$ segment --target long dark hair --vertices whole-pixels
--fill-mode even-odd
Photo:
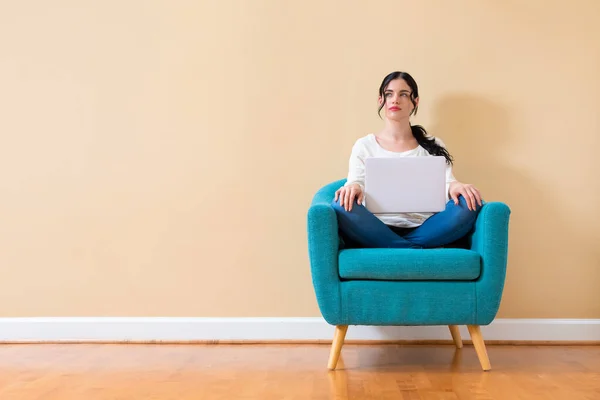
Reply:
[[[387,75],[382,82],[379,89],[379,95],[384,99],[378,110],[378,114],[381,118],[380,112],[386,103],[386,99],[384,92],[391,81],[397,79],[403,79],[408,84],[411,89],[410,99],[414,107],[414,108],[410,115],[416,115],[418,107],[415,101],[415,99],[419,96],[417,83],[411,75],[406,72],[396,71]],[[421,125],[411,125],[412,134],[420,145],[431,154],[435,156],[444,156],[448,164],[453,165],[453,158],[445,148],[436,143],[434,138],[430,136]]]

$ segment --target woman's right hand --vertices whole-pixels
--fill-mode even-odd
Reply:
[[[347,211],[351,211],[355,198],[360,205],[363,200],[363,192],[359,184],[355,183],[347,186],[343,186],[335,192],[335,196],[334,201],[338,202],[338,197],[340,200],[340,205]]]

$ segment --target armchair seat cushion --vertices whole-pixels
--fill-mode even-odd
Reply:
[[[390,249],[384,248],[373,249],[361,248],[359,249],[344,249],[339,252],[339,275],[342,280],[375,280],[398,281],[437,281],[444,280],[457,281],[470,281],[479,278],[481,271],[481,257],[479,253],[471,250],[455,248],[413,249]]]

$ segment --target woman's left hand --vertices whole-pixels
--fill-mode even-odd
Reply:
[[[468,209],[474,211],[478,203],[482,207],[482,198],[480,193],[478,189],[474,186],[470,184],[465,184],[455,181],[450,184],[449,189],[449,195],[454,201],[457,206],[459,202],[458,199],[459,195],[462,195],[465,199],[467,203]]]

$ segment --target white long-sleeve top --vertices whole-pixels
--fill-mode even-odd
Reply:
[[[384,149],[377,141],[375,135],[372,133],[358,139],[353,146],[349,162],[349,169],[346,186],[356,183],[360,185],[364,194],[365,182],[365,159],[371,157],[405,157],[430,156],[431,154],[420,145],[414,149],[403,152],[395,152]],[[399,227],[415,227],[419,226],[434,213],[388,213],[384,214],[377,214],[376,217],[386,224]],[[456,181],[452,171],[452,166],[447,163],[446,170],[446,199],[449,200],[449,186],[451,182]],[[446,147],[442,140],[436,137],[436,142],[443,147]]]

